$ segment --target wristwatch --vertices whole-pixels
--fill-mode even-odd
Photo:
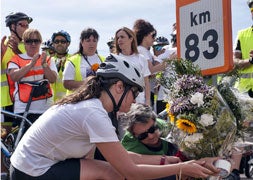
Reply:
[[[48,64],[47,63],[43,63],[42,66],[44,68],[48,67]]]

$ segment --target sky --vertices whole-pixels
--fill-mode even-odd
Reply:
[[[147,20],[154,26],[157,31],[158,36],[163,36],[170,39],[171,28],[173,23],[176,21],[176,0],[96,0],[71,0],[67,1],[57,0],[1,0],[1,38],[5,35],[10,35],[9,30],[5,25],[5,17],[11,12],[23,12],[32,17],[34,21],[30,24],[30,28],[37,28],[41,33],[44,41],[50,38],[55,31],[64,30],[68,32],[71,36],[71,43],[68,52],[73,53],[77,51],[79,46],[79,39],[82,30],[88,27],[96,29],[100,36],[98,44],[98,53],[105,56],[109,54],[109,50],[106,42],[112,37],[118,29],[124,26],[132,28],[135,20],[141,18]],[[252,25],[251,15],[245,0],[232,0],[232,35],[233,41],[235,40],[237,31]]]

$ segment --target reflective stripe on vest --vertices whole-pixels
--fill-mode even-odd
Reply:
[[[40,56],[33,68],[23,77],[20,80],[18,83],[18,88],[19,98],[21,102],[27,103],[30,95],[31,93],[32,88],[30,85],[19,83],[19,82],[30,81],[38,81],[44,79],[44,71],[42,66],[41,65],[41,56]],[[19,55],[15,55],[9,63],[11,62],[16,64],[20,68],[26,66],[31,61],[29,58],[29,60],[21,58]],[[52,91],[49,85],[48,84],[49,93],[45,95],[40,96],[35,98],[32,98],[33,101],[37,100],[44,99],[48,98],[52,96]],[[13,84],[14,85],[10,85],[10,91],[11,96],[14,100],[14,95],[15,85]],[[12,81],[8,75],[8,78],[9,84],[14,81]],[[50,67],[50,62],[48,57],[47,59],[47,63],[49,64]]]

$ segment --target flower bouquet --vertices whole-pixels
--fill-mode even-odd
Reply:
[[[201,71],[199,67],[194,65],[191,61],[180,59],[178,60],[168,61],[169,64],[166,70],[160,75],[159,83],[167,89],[166,91],[167,97],[166,96],[168,117],[170,126],[172,127],[168,137],[173,137],[174,143],[177,143],[183,152],[191,159],[197,159],[205,157],[214,157],[218,156],[227,157],[231,155],[232,148],[234,143],[237,139],[237,125],[235,116],[222,96],[216,87],[208,85],[201,74]]]

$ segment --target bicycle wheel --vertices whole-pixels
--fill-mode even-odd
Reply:
[[[253,176],[253,155],[250,155],[246,156],[246,159],[247,163],[245,165],[245,176],[248,178],[252,178]]]

